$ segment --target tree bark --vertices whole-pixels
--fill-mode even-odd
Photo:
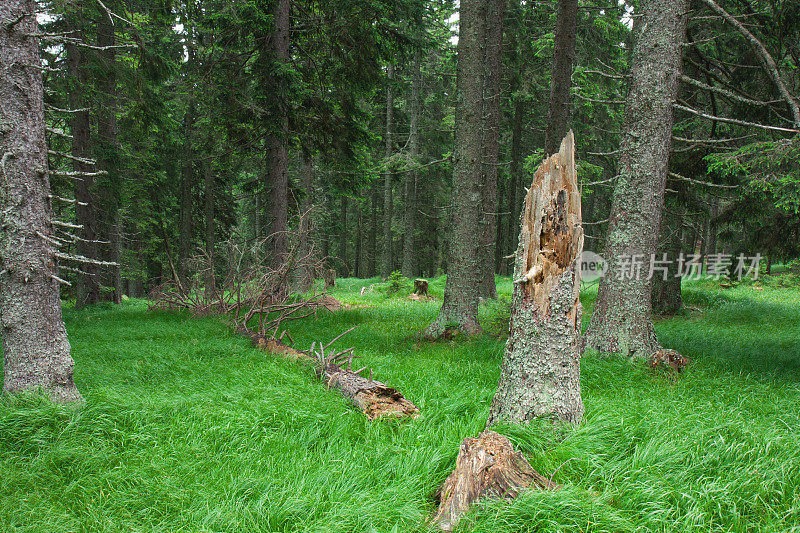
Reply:
[[[610,267],[608,273],[601,281],[595,306],[585,338],[585,346],[606,353],[616,353],[632,357],[647,357],[660,348],[651,319],[651,284],[646,271],[640,276],[632,266],[635,260],[647,261],[655,252],[661,223],[666,179],[672,139],[673,105],[676,99],[689,6],[688,0],[646,0],[641,7],[640,32],[636,40],[631,71],[631,86],[626,103],[624,134],[621,149],[619,177],[615,188],[605,248],[605,258]]]
[[[506,5],[506,0],[488,0],[485,39],[483,117],[485,122],[483,126],[484,138],[482,208],[482,221],[481,244],[479,250],[479,258],[481,265],[478,284],[479,296],[490,299],[497,299],[495,277],[495,255],[498,205],[497,198],[499,159],[499,144],[501,109],[503,29]]]
[[[302,171],[301,180],[302,196],[300,210],[299,244],[298,249],[300,268],[295,277],[295,286],[299,292],[305,292],[310,289],[314,281],[314,271],[309,265],[314,262],[315,250],[313,233],[314,229],[313,220],[315,198],[314,191],[314,159],[303,151]]]
[[[561,140],[567,133],[571,110],[570,104],[571,80],[575,56],[575,47],[577,24],[578,0],[559,0],[558,5],[557,27],[555,36],[554,51],[551,73],[551,80],[547,127],[545,133],[545,154],[552,154],[558,151]]]
[[[81,239],[76,245],[79,254],[92,259],[99,258],[97,242],[97,224],[94,201],[92,191],[94,178],[91,174],[94,170],[93,165],[87,162],[91,157],[91,131],[88,104],[84,95],[88,89],[84,55],[80,48],[74,44],[66,44],[68,70],[74,84],[71,88],[69,96],[70,109],[76,110],[71,115],[70,129],[73,137],[71,150],[73,171],[84,174],[76,179],[74,186],[76,221],[83,228],[79,230]],[[77,276],[76,291],[76,308],[98,303],[102,297],[97,264],[87,263],[82,266]],[[80,14],[76,14],[73,25],[76,29],[75,37],[82,40],[84,36]]]
[[[204,206],[205,236],[205,245],[208,264],[206,272],[205,289],[209,295],[216,295],[215,276],[215,256],[216,238],[215,207],[214,203],[216,182],[214,173],[213,162],[210,161],[205,163],[204,187],[205,191]]]
[[[192,138],[192,131],[195,119],[195,102],[190,99],[184,118],[182,126],[183,130],[183,142],[181,175],[179,213],[179,255],[178,268],[181,282],[184,287],[188,286],[187,282],[189,260],[192,254],[192,209],[193,205],[192,194],[195,178]],[[190,61],[193,54],[190,46]]]
[[[522,165],[522,156],[521,152],[523,117],[525,110],[524,103],[520,97],[514,101],[514,112],[512,126],[512,136],[510,154],[510,169],[508,199],[508,224],[505,238],[504,255],[511,252],[517,236],[515,228],[519,225],[522,197],[521,177]],[[502,262],[501,275],[508,275],[510,268],[510,262],[504,258]]]
[[[555,490],[560,487],[536,472],[521,453],[515,450],[507,438],[493,431],[485,431],[476,438],[465,438],[461,445],[454,470],[438,491],[439,509],[430,522],[443,531],[453,531],[463,514],[473,505],[485,499],[496,498],[513,499],[523,490],[532,486],[545,490]]]
[[[558,152],[545,160],[536,172],[526,198],[515,265],[510,336],[506,344],[499,383],[491,408],[488,425],[500,422],[523,423],[538,417],[579,424],[584,412],[580,391],[580,333],[582,309],[579,298],[580,286],[580,259],[583,247],[583,231],[581,225],[581,195],[578,187],[575,167],[573,134],[569,131]]]
[[[342,267],[342,277],[348,277],[350,274],[350,265],[348,261],[347,238],[348,238],[347,227],[348,203],[348,197],[343,194],[340,198],[340,214],[341,228],[339,236],[339,256]]]
[[[438,317],[424,332],[426,338],[438,338],[449,328],[457,328],[467,335],[482,332],[478,320],[478,283],[482,265],[478,250],[481,236],[483,131],[483,78],[485,73],[483,47],[485,41],[488,0],[462,0],[460,7],[460,28],[457,48],[458,58],[456,82],[457,90],[451,222],[453,229],[450,237],[444,298]]]
[[[100,9],[97,27],[97,44],[104,48],[100,54],[103,75],[99,81],[100,92],[105,99],[98,114],[98,135],[100,142],[100,153],[97,159],[99,168],[107,173],[106,178],[105,196],[107,212],[105,218],[110,243],[109,260],[116,265],[110,267],[111,283],[114,289],[113,296],[114,303],[120,303],[124,289],[121,272],[122,228],[120,208],[121,200],[121,159],[117,135],[118,131],[117,116],[117,65],[115,28],[104,9]],[[113,3],[108,5],[112,10],[116,7]]]
[[[417,209],[417,193],[418,171],[413,170],[405,173],[404,187],[405,191],[404,218],[404,230],[402,272],[403,276],[410,278],[415,276],[417,269],[415,265],[415,241]],[[420,88],[421,82],[421,51],[417,48],[414,54],[414,64],[413,68],[409,118],[410,124],[410,130],[408,142],[412,165],[418,165],[420,152],[419,145]]]
[[[273,265],[279,265],[284,261],[288,250],[288,147],[289,127],[287,83],[285,75],[281,72],[275,75],[275,86],[276,112],[275,121],[278,127],[278,131],[269,135],[266,142],[269,157],[268,182],[270,193],[270,252]],[[279,69],[287,68],[290,60],[289,49],[291,0],[277,0],[274,15],[275,28],[269,39],[270,55],[279,65]]]
[[[393,205],[392,174],[389,170],[385,170],[383,175],[384,183],[383,240],[381,275],[385,278],[391,273],[393,265],[393,240],[392,227]],[[388,160],[393,151],[392,137],[393,121],[394,95],[393,87],[394,71],[393,65],[389,63],[387,75],[388,79],[386,94],[386,114],[384,146],[384,158]]]
[[[36,20],[37,6],[33,0],[8,0],[0,4],[0,179],[0,220],[4,228],[0,235],[0,313],[4,361],[3,393],[13,393],[40,388],[48,392],[53,401],[66,402],[82,399],[73,381],[73,362],[62,315],[54,245],[48,162],[38,38],[31,36],[39,32]]]
[[[663,271],[653,272],[653,285],[651,298],[652,302],[653,312],[658,315],[674,315],[682,308],[681,279],[679,275],[677,259],[682,250],[682,218],[678,213],[672,214],[666,213],[656,253],[656,259],[662,260],[665,254],[669,262],[665,280]]]

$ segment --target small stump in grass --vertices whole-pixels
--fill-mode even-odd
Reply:
[[[428,289],[429,285],[427,280],[423,279],[414,279],[414,294],[417,294],[419,296],[428,296]]]
[[[430,523],[445,531],[452,531],[461,517],[472,504],[487,498],[503,498],[514,499],[523,489],[534,487],[543,490],[555,490],[561,487],[534,471],[521,452],[515,450],[507,438],[493,431],[485,431],[476,438],[466,438],[462,442],[454,470],[439,490],[440,507]]]
[[[648,359],[647,364],[652,370],[656,370],[660,368],[670,370],[679,373],[690,363],[689,359],[683,356],[678,351],[667,349],[662,349],[653,353]]]

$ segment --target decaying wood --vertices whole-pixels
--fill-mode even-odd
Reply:
[[[427,280],[423,279],[414,279],[414,293],[420,296],[428,296],[428,289],[429,285]]]
[[[440,505],[432,523],[444,531],[451,531],[471,505],[488,498],[502,498],[513,499],[524,489],[532,487],[544,490],[557,490],[559,486],[535,471],[530,465],[521,452],[515,450],[507,438],[493,431],[485,431],[476,438],[466,438],[462,442],[454,470],[443,484],[439,492]]]
[[[546,159],[535,173],[533,182],[527,194],[521,221],[520,241],[516,257],[510,336],[506,344],[499,384],[490,412],[489,425],[501,420],[511,423],[523,423],[539,416],[578,424],[585,410],[580,395],[580,328],[582,309],[579,299],[580,281],[580,258],[583,247],[583,231],[581,227],[581,200],[576,177],[573,134],[571,130],[563,141],[559,152]]]
[[[326,385],[337,389],[371,420],[384,416],[409,416],[416,417],[419,413],[419,409],[402,395],[398,390],[372,378],[373,371],[367,367],[352,371],[352,361],[359,356],[354,355],[354,347],[339,352],[328,348],[344,334],[325,345],[314,343],[309,351],[300,351],[284,343],[281,339],[243,331],[243,333],[251,337],[254,346],[270,353],[281,355],[294,359],[308,360],[314,365],[316,374]],[[368,370],[369,378],[365,377],[360,374]]]

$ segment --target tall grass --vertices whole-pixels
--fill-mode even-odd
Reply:
[[[331,338],[352,325],[360,326],[338,344],[355,347],[378,379],[397,387],[423,411],[419,419],[369,422],[301,365],[254,350],[219,318],[193,319],[189,315],[148,312],[144,301],[65,312],[76,365],[76,381],[87,402],[77,409],[54,406],[33,395],[0,400],[0,531],[170,531],[383,532],[426,531],[425,522],[434,507],[434,492],[452,469],[461,439],[483,430],[498,377],[504,340],[495,334],[434,344],[420,343],[414,336],[435,317],[440,301],[413,302],[401,294],[388,298],[377,280],[339,280],[334,295],[354,308],[288,324],[299,346]],[[742,286],[724,292],[710,283],[686,286],[687,303],[700,309],[656,324],[662,342],[694,359],[687,375],[675,381],[624,361],[588,356],[582,362],[583,398],[587,408],[585,422],[576,430],[537,425],[499,428],[523,450],[535,468],[566,487],[555,493],[527,493],[512,502],[490,502],[470,512],[460,529],[478,532],[566,531],[800,531],[800,421],[798,415],[800,364],[800,290]],[[503,303],[488,303],[482,307],[483,323],[503,323]],[[432,294],[441,295],[443,279],[431,281]],[[594,292],[583,293],[584,309],[592,308]],[[500,296],[511,291],[508,279],[499,279]]]

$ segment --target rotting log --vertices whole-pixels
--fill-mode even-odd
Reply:
[[[519,245],[516,256],[510,335],[505,348],[498,388],[492,403],[488,425],[501,421],[509,423],[523,423],[539,417],[578,424],[585,412],[580,393],[580,329],[582,309],[579,298],[580,284],[580,259],[583,247],[583,232],[581,226],[581,199],[575,170],[574,137],[571,130],[562,142],[559,152],[546,159],[535,173],[533,182],[527,194],[522,215]]]
[[[319,348],[315,351],[316,342],[309,351],[300,351],[285,343],[281,339],[243,331],[241,333],[251,337],[254,347],[275,354],[298,360],[308,360],[314,365],[316,375],[329,387],[337,388],[343,396],[351,401],[370,421],[383,416],[416,417],[419,413],[419,409],[402,395],[398,390],[372,378],[373,371],[366,367],[354,371],[350,370],[355,357],[353,348],[338,352],[326,351],[333,341],[326,346],[319,343]],[[362,377],[360,373],[369,370],[369,378]]]
[[[440,504],[437,512],[431,520],[432,524],[444,531],[453,531],[462,515],[474,504],[482,500],[492,498],[501,498],[514,499],[523,489],[536,488],[543,490],[557,490],[560,486],[536,472],[521,453],[515,449],[507,438],[493,431],[485,431],[476,438],[465,438],[462,442],[454,470],[446,480],[439,491]]]

